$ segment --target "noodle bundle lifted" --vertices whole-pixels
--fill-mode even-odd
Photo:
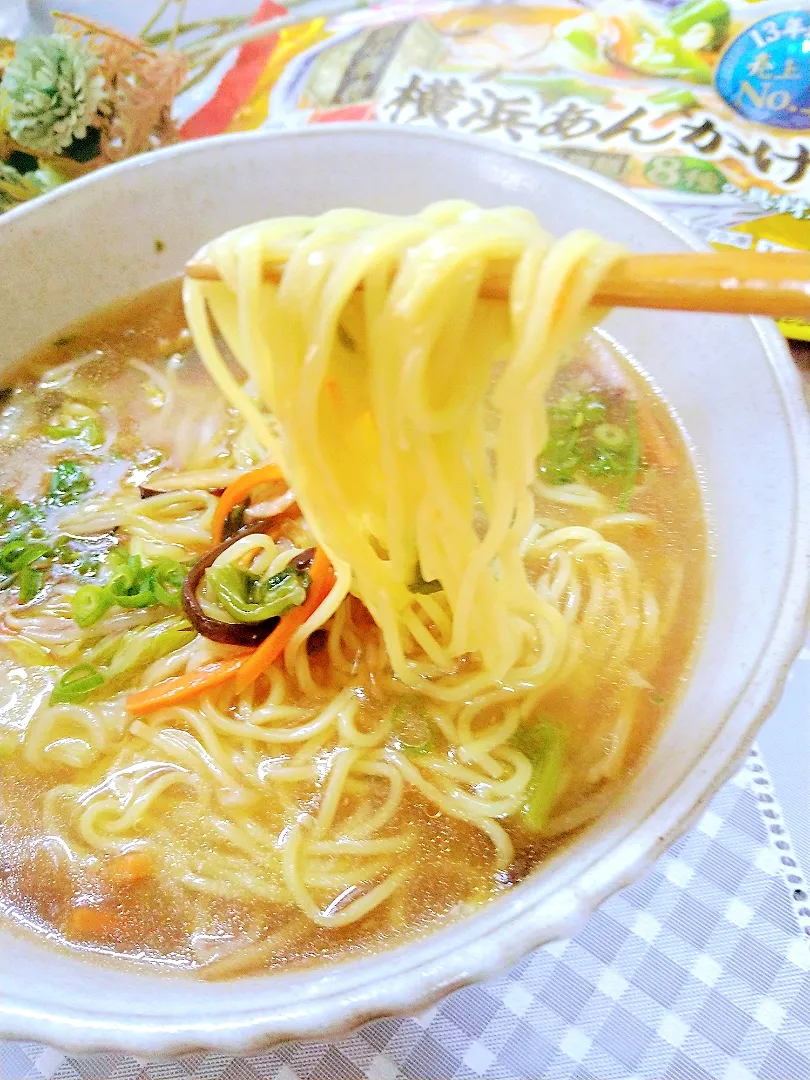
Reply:
[[[254,224],[209,243],[180,282],[170,282],[73,327],[20,365],[0,396],[0,906],[61,945],[223,977],[383,948],[466,913],[520,881],[616,799],[658,732],[683,683],[702,611],[706,542],[698,485],[676,422],[620,347],[601,329],[591,299],[621,249],[585,231],[554,241],[528,212],[451,202],[403,218],[350,209]]]
[[[543,403],[563,352],[597,320],[589,303],[605,270],[622,250],[583,230],[556,242],[523,209],[483,210],[461,202],[434,205],[415,217],[397,218],[357,211],[336,211],[314,219],[281,219],[239,229],[208,246],[205,253],[220,273],[221,283],[185,281],[185,305],[192,332],[211,375],[278,460],[315,536],[338,569],[339,585],[326,616],[350,589],[365,603],[381,630],[396,676],[415,687],[423,676],[452,672],[467,653],[481,658],[480,672],[454,682],[457,699],[504,681],[546,683],[561,669],[568,639],[561,613],[531,584],[520,552],[534,516],[532,482],[549,431]],[[277,435],[230,374],[208,326],[206,304],[220,333],[277,424]],[[485,277],[497,263],[512,268],[508,304],[479,297]],[[266,266],[284,264],[279,283],[267,279]]]

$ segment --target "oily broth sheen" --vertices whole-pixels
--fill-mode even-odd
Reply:
[[[465,912],[509,888],[566,843],[574,831],[616,798],[646,753],[683,686],[700,623],[708,554],[699,488],[675,421],[642,379],[622,362],[607,339],[592,335],[562,378],[586,372],[609,395],[630,384],[645,406],[677,467],[648,468],[629,509],[656,521],[655,530],[620,522],[604,525],[604,534],[617,541],[664,606],[677,585],[673,609],[658,652],[637,685],[628,688],[628,671],[607,671],[583,687],[574,677],[546,693],[537,711],[568,731],[569,770],[596,770],[587,801],[575,782],[564,789],[554,810],[555,836],[525,830],[516,815],[501,821],[515,848],[509,867],[497,869],[489,837],[471,823],[446,815],[409,784],[384,835],[409,837],[407,882],[366,916],[345,926],[323,926],[291,918],[289,903],[273,895],[221,895],[185,886],[164,869],[195,847],[200,813],[178,813],[189,798],[182,786],[169,795],[176,834],[167,842],[157,872],[135,881],[111,882],[105,874],[105,851],[77,856],[63,837],[72,835],[53,792],[63,784],[87,791],[104,782],[129,722],[113,710],[105,720],[112,750],[80,767],[51,758],[47,770],[25,755],[25,732],[45,705],[54,678],[47,665],[26,663],[3,644],[21,632],[14,591],[0,591],[0,660],[3,680],[13,689],[0,692],[0,903],[7,915],[59,944],[154,962],[182,971],[219,959],[221,976],[389,946]],[[81,380],[81,396],[100,416],[106,439],[103,454],[72,447],[67,455],[84,466],[94,485],[74,507],[48,510],[49,528],[67,519],[75,536],[77,515],[112,523],[104,501],[136,490],[157,473],[247,470],[259,456],[238,418],[224,403],[189,345],[178,283],[167,284],[121,304],[72,329],[33,356],[2,383],[21,391],[3,404],[16,410],[0,427],[0,490],[27,502],[42,497],[48,473],[69,451],[42,432],[65,391]],[[361,734],[372,733],[392,709],[385,681],[359,664],[354,725]],[[596,516],[592,508],[540,499],[537,513],[563,528],[590,525]],[[371,774],[362,793],[349,786],[335,814],[351,816],[358,799],[372,815],[386,803],[387,787]],[[380,635],[358,602],[350,599],[349,618],[368,655],[380,652]],[[71,912],[85,907],[101,908],[111,916],[107,930],[71,931]],[[315,814],[328,779],[317,772],[312,785],[291,790],[303,811]],[[606,761],[624,724],[622,766],[607,781],[598,781],[602,745]],[[259,799],[250,805],[249,819],[258,829],[277,830],[278,814]],[[326,677],[331,645],[323,646],[309,658],[313,679]],[[242,764],[273,759],[278,749],[251,742]],[[504,704],[497,702],[481,712],[480,725],[497,722]],[[48,626],[43,617],[28,636],[48,648]],[[208,545],[197,538],[185,545],[186,561],[197,559]],[[622,695],[632,702],[632,717],[615,718]],[[247,960],[228,969],[228,956],[247,948]],[[540,575],[548,570],[542,555],[526,557]],[[307,695],[299,689],[288,705],[307,708]],[[457,766],[460,762],[440,734],[439,746]],[[119,528],[108,544],[128,539],[127,526]],[[60,578],[69,590],[74,569],[66,568]],[[28,606],[47,608],[50,594]],[[590,758],[578,760],[579,748],[587,744]],[[77,659],[56,660],[63,671]],[[359,895],[371,885],[354,883]]]

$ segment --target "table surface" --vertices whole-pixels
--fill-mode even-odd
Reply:
[[[307,1045],[292,1044],[243,1058],[198,1054],[161,1064],[111,1054],[71,1058],[45,1046],[0,1042],[0,1080],[108,1080],[219,1078],[223,1080],[336,1080],[346,1078],[437,1080],[454,1077],[632,1080],[663,1078],[674,1080],[799,1080],[810,1075],[810,908],[802,868],[810,865],[810,640],[793,667],[784,695],[742,771],[718,795],[696,827],[664,856],[643,881],[606,902],[574,939],[536,951],[499,980],[460,991],[419,1017],[375,1022],[347,1039]],[[70,7],[135,32],[154,7],[153,0],[73,0]],[[252,0],[188,0],[187,17],[253,10]],[[810,344],[792,346],[810,403]],[[35,19],[45,21],[50,2],[31,0]]]

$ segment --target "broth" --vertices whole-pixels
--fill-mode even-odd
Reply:
[[[581,603],[594,617],[570,676],[523,706],[560,733],[561,778],[547,825],[533,830],[519,811],[498,818],[512,845],[508,865],[498,866],[492,839],[473,823],[442,811],[409,776],[414,771],[431,783],[451,776],[470,793],[496,798],[512,757],[496,757],[491,776],[474,776],[454,733],[466,722],[477,739],[501,723],[515,695],[495,695],[465,719],[462,706],[412,700],[386,668],[379,632],[358,600],[348,599],[327,633],[309,642],[306,677],[275,676],[250,699],[257,712],[221,693],[137,720],[123,709],[124,695],[186,662],[211,660],[211,644],[186,636],[171,608],[112,607],[88,628],[78,627],[70,611],[75,590],[103,579],[115,549],[135,553],[146,567],[166,558],[187,567],[210,547],[210,521],[221,488],[261,458],[249,432],[215,389],[190,343],[177,282],[102,312],[45,347],[6,378],[0,418],[0,486],[4,499],[3,551],[18,537],[49,552],[3,578],[0,601],[0,903],[10,918],[62,945],[221,977],[387,947],[471,910],[513,886],[613,801],[630,779],[681,692],[702,614],[707,547],[698,483],[677,426],[663,403],[604,335],[592,334],[558,375],[549,399],[557,408],[557,451],[541,464],[536,495],[536,533],[524,555],[533,577],[566,611]],[[598,404],[604,432],[638,425],[643,459],[638,484],[627,494],[610,475],[584,486],[562,482],[571,397]],[[292,898],[283,863],[284,832],[301,814],[316,822],[314,838],[295,870],[322,912],[336,913],[373,892],[385,870],[403,874],[397,888],[364,916],[345,925],[317,925]],[[159,622],[163,634],[178,632],[177,651],[144,657],[77,702],[48,704],[60,676],[92,657],[106,673],[117,643]],[[630,593],[630,566],[639,577],[635,635],[620,666],[599,662],[599,641],[620,642],[611,604]],[[587,552],[571,557],[572,538],[544,547],[554,530],[597,528],[622,555],[606,571],[589,569]],[[317,734],[317,706],[327,687],[345,692],[353,743],[346,750]],[[348,756],[353,760],[327,826],[321,829],[333,779]],[[282,541],[306,548],[306,524],[287,516]],[[291,741],[262,741],[281,724],[297,732]]]

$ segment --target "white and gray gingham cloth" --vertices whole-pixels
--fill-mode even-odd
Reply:
[[[158,1064],[110,1054],[74,1058],[30,1043],[0,1043],[0,1080],[381,1080],[443,1080],[484,1077],[488,1080],[754,1080],[806,1080],[810,1075],[810,909],[806,886],[760,750],[754,749],[739,775],[722,789],[693,831],[676,844],[643,880],[607,902],[574,939],[535,951],[500,980],[461,990],[419,1017],[375,1021],[346,1039],[312,1044],[291,1044],[239,1058],[201,1053]]]

